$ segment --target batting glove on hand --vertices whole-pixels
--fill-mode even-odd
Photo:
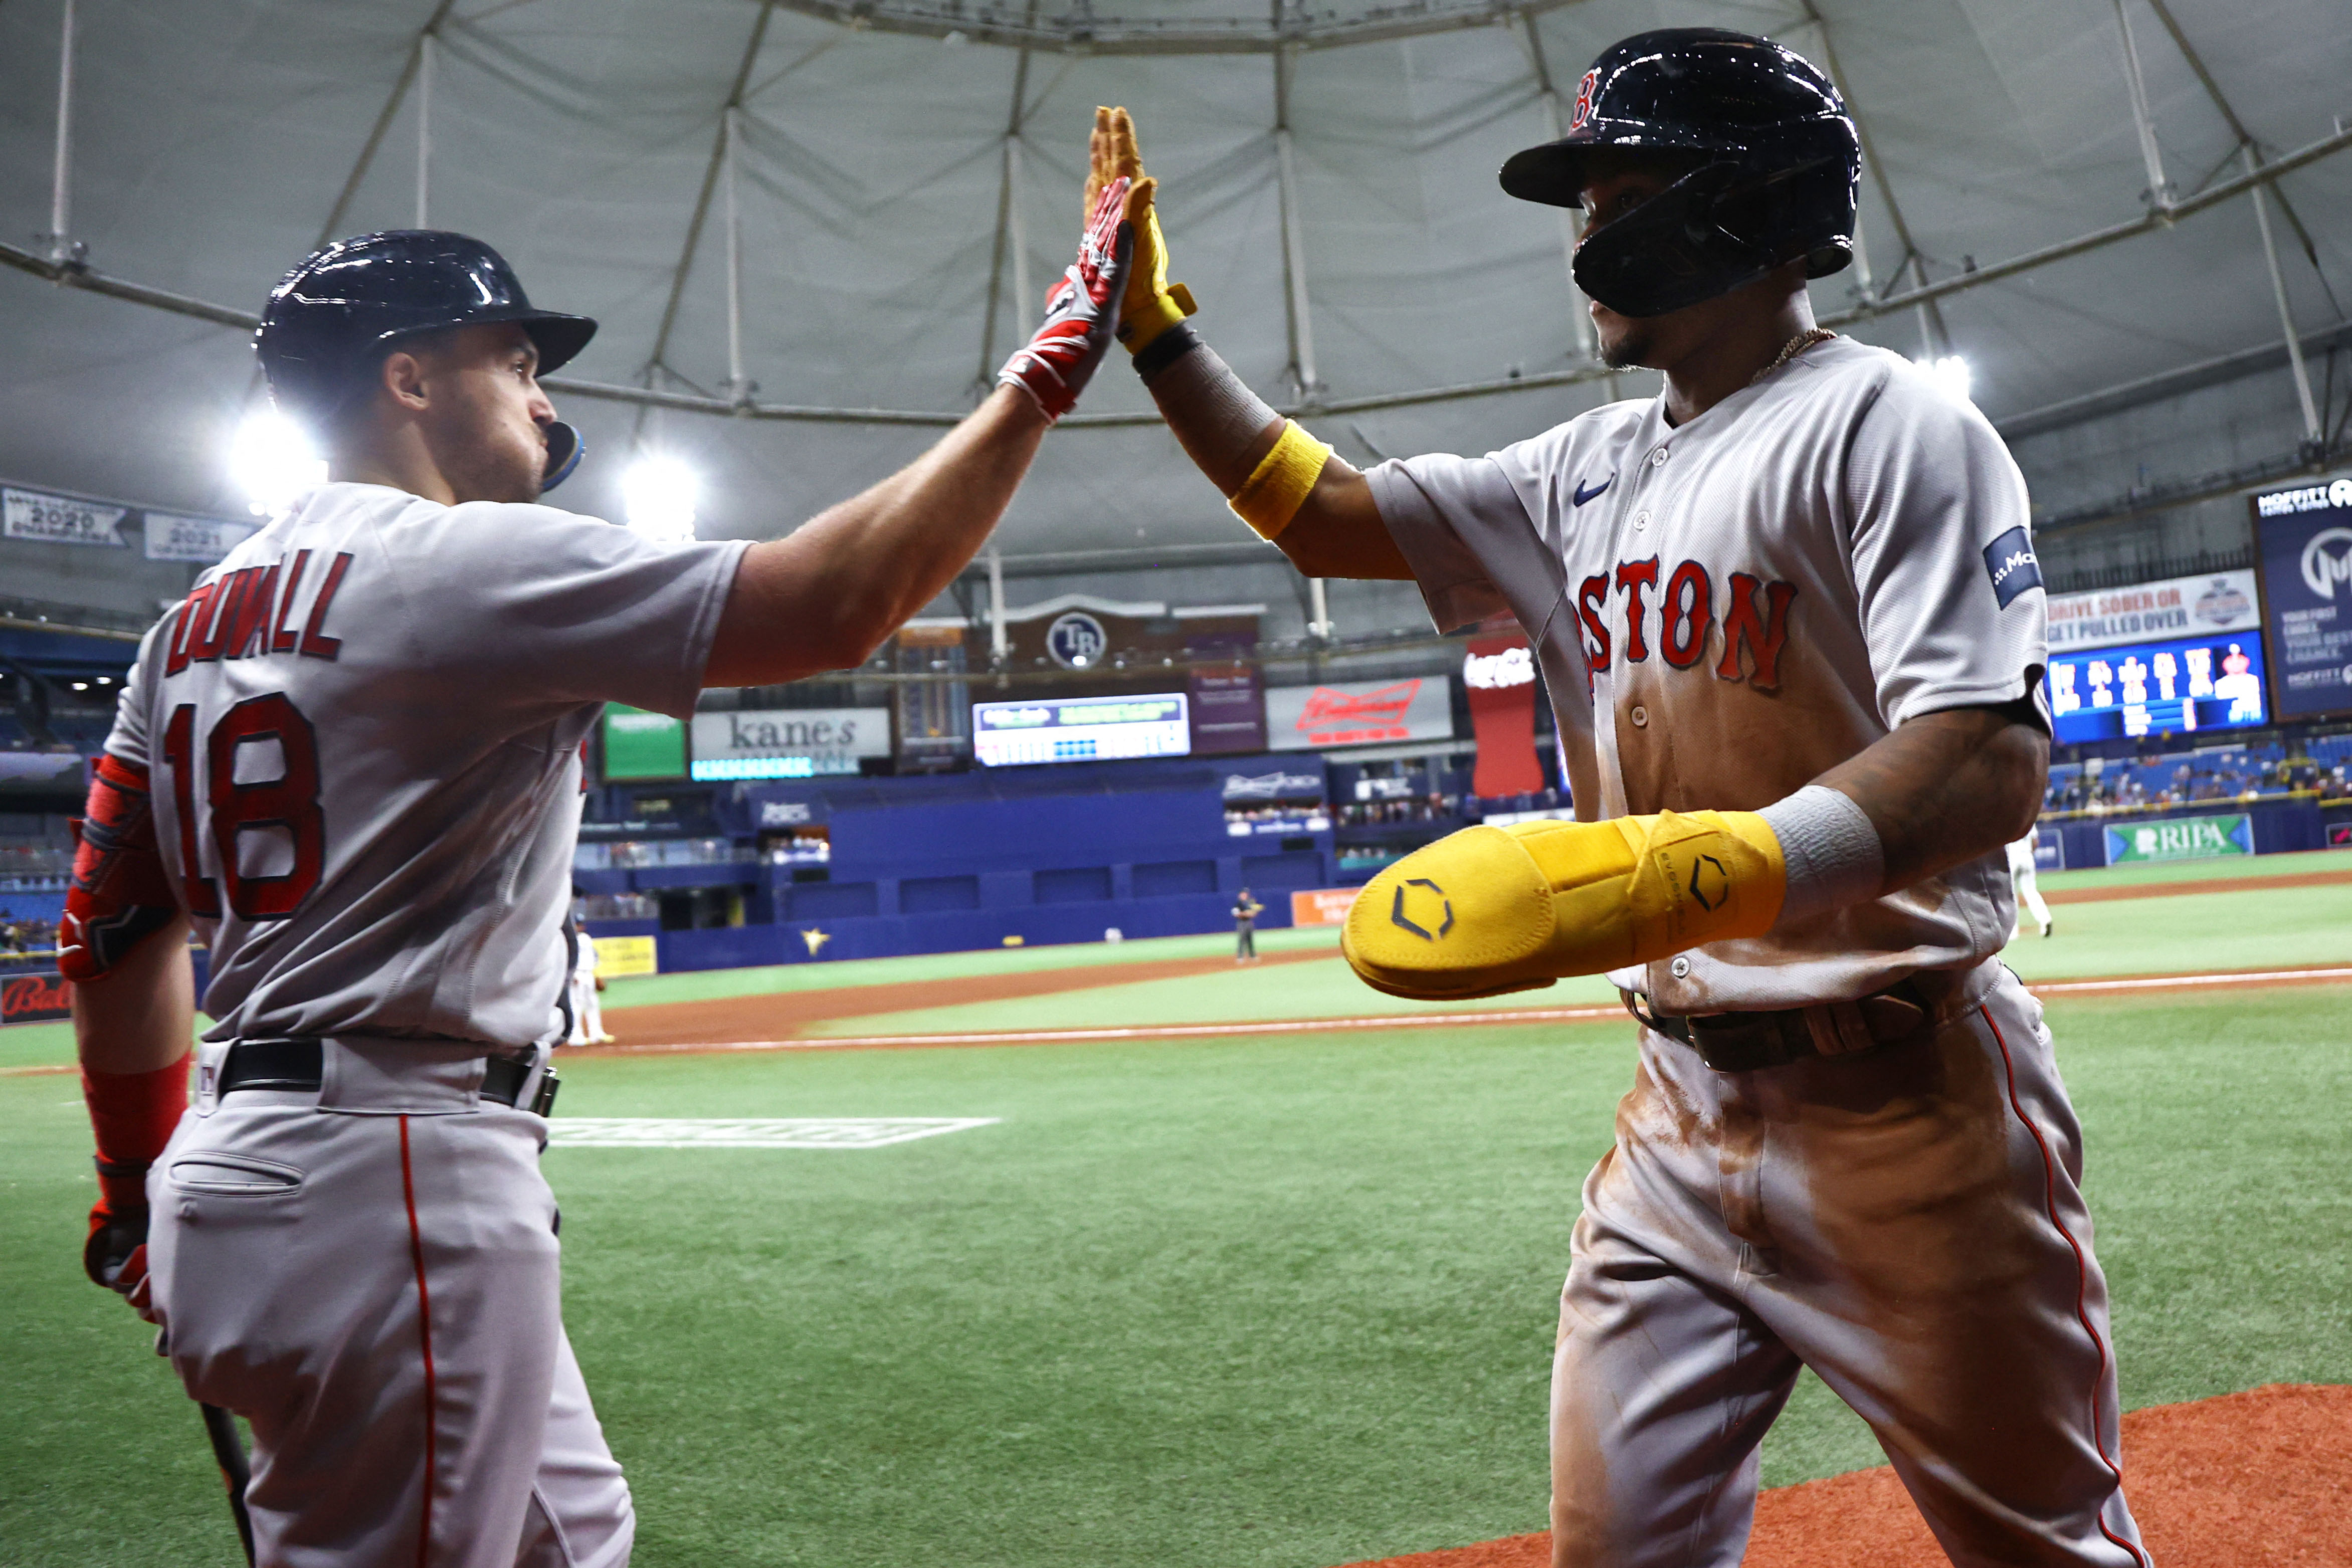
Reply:
[[[1097,108],[1089,150],[1090,171],[1085,195],[1090,209],[1101,191],[1118,178],[1130,182],[1125,214],[1136,235],[1135,253],[1122,303],[1118,338],[1132,355],[1198,310],[1188,289],[1167,281],[1167,250],[1155,204],[1156,181],[1144,174],[1131,117],[1126,109]]]
[[[997,379],[1024,391],[1052,423],[1069,412],[1108,350],[1118,327],[1119,301],[1133,253],[1133,229],[1121,219],[1129,183],[1120,178],[1103,189],[1097,199],[1076,260],[1048,297],[1046,318],[1032,340],[1007,361]]]
[[[1594,973],[1650,962],[1709,942],[1762,935],[1777,920],[1786,890],[1786,869],[1779,839],[1762,817],[1752,813],[1704,811],[1622,817],[1594,823],[1548,821],[1466,828],[1409,856],[1375,876],[1353,902],[1342,930],[1342,952],[1365,983],[1391,994],[1424,999],[1468,998],[1549,985],[1560,977]]]
[[[83,1257],[85,1271],[94,1283],[122,1294],[141,1316],[153,1321],[147,1268],[146,1243],[150,1215],[143,1191],[144,1166],[133,1171],[100,1163],[101,1196],[91,1210]]]

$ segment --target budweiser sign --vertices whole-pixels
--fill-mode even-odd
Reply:
[[[1378,686],[1331,686],[1270,688],[1265,694],[1269,746],[1276,750],[1304,750],[1451,738],[1451,704],[1444,680],[1416,678]]]
[[[38,973],[0,978],[0,1025],[61,1020],[70,1016],[71,986],[57,973]]]

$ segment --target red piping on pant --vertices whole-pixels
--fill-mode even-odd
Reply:
[[[2075,1315],[2098,1352],[2098,1365],[2089,1395],[2090,1430],[2095,1453],[2113,1477],[2119,1495],[2121,1489],[2120,1465],[2105,1453],[2100,1429],[2097,1391],[2107,1369],[2107,1349],[2088,1316],[2085,1302],[2088,1264],[2082,1247],[2059,1215],[2055,1200],[2055,1163],[2050,1148],[2040,1129],[2026,1114],[2018,1095],[2013,1060],[2002,1033],[1987,1007],[1979,1008],[2002,1055],[2010,1104],[2014,1114],[2032,1137],[2041,1155],[2045,1179],[2045,1213],[2074,1255],[2077,1270]],[[2126,1552],[2138,1568],[2148,1568],[2147,1559],[2137,1546],[2116,1534],[2106,1524],[2103,1501],[2096,1515],[2100,1534]]]
[[[420,1336],[424,1371],[425,1407],[425,1468],[422,1512],[416,1555],[417,1568],[426,1568],[430,1553],[432,1501],[436,1479],[436,1428],[437,1422],[436,1376],[430,1324],[429,1297],[411,1164],[409,1117],[404,1115],[398,1118],[403,1185],[419,1302]]]

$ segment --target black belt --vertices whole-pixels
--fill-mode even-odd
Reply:
[[[1642,994],[1624,993],[1627,1010],[1645,1026],[1696,1049],[1711,1068],[1725,1072],[1746,1071],[1785,1065],[1813,1057],[1855,1054],[1916,1036],[1931,1026],[1934,1010],[1924,994],[1908,980],[1855,1002],[1794,1009],[1695,1016],[1666,1016],[1651,1013]]]
[[[323,1053],[321,1042],[315,1038],[242,1040],[232,1043],[222,1066],[217,1094],[245,1089],[320,1090],[323,1082]],[[532,1073],[532,1064],[493,1055],[486,1059],[480,1099],[515,1107]],[[549,1067],[527,1110],[545,1117],[552,1108],[558,1086],[555,1071]]]

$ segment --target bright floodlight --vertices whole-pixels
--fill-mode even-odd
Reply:
[[[256,515],[271,516],[288,508],[300,492],[328,481],[328,464],[302,426],[274,408],[250,414],[236,430],[231,444],[229,465],[233,480],[248,498],[250,509]]]
[[[1972,378],[1970,368],[1967,361],[1959,355],[1947,355],[1917,362],[1936,383],[1958,401],[1966,402],[1970,400]]]
[[[677,458],[653,454],[636,460],[623,475],[621,485],[627,527],[655,542],[671,546],[694,542],[698,482],[692,469]]]

